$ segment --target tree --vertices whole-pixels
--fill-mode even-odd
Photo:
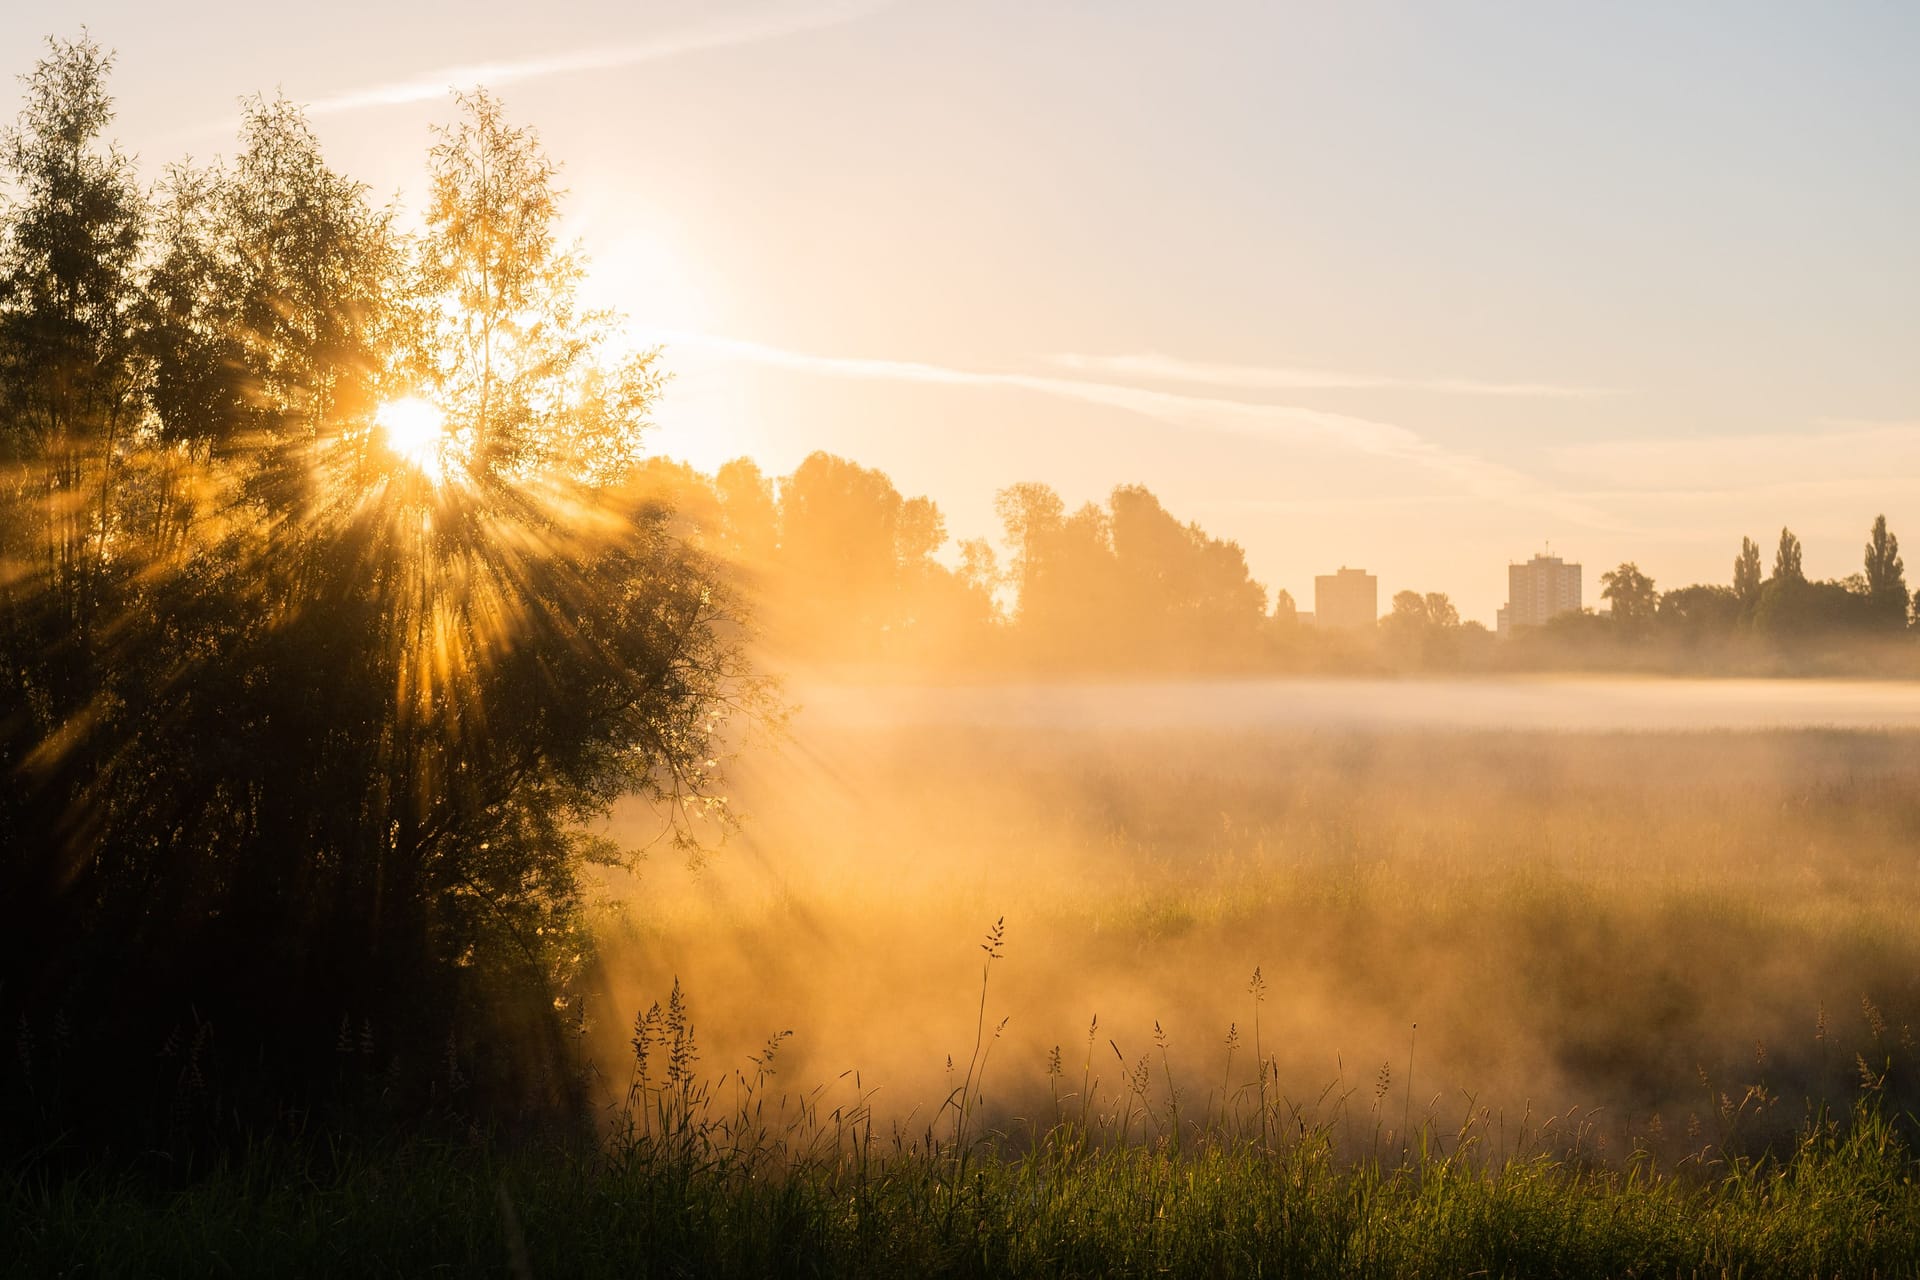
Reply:
[[[1750,607],[1756,601],[1760,592],[1762,580],[1760,553],[1758,545],[1749,538],[1743,536],[1741,550],[1734,563],[1733,591],[1743,607]]]
[[[138,418],[138,378],[132,339],[145,211],[131,161],[101,137],[115,114],[106,83],[113,57],[85,36],[75,41],[48,40],[48,52],[28,75],[21,120],[0,135],[0,166],[13,188],[0,241],[0,462],[15,464],[10,518],[0,525],[0,561],[28,568],[29,579],[4,586],[8,618],[17,628],[8,647],[39,671],[40,719],[74,716],[90,693],[74,665],[94,637],[95,617],[103,608],[101,579],[109,570],[116,460]],[[67,629],[61,638],[36,629],[50,624]]]
[[[145,211],[130,161],[102,137],[114,114],[106,83],[113,58],[85,37],[54,41],[25,80],[25,100],[18,122],[0,134],[0,164],[12,192],[0,214],[0,775],[0,987],[19,987],[15,957],[34,958],[59,935],[40,931],[54,920],[47,910],[87,867],[102,777],[120,750],[110,715],[126,695],[121,682],[104,676],[101,665],[117,653],[140,656],[125,620],[137,619],[138,561],[120,498],[125,457],[141,413],[140,373],[132,342]]]
[[[1066,518],[1045,548],[1044,571],[1038,579],[1034,608],[1028,612],[1023,599],[1021,626],[1046,661],[1093,670],[1108,669],[1128,656],[1130,619],[1124,613],[1123,590],[1112,540],[1112,522],[1109,513],[1096,503],[1086,502]]]
[[[899,507],[893,550],[897,569],[903,579],[912,580],[926,573],[932,565],[932,557],[948,540],[945,518],[939,507],[924,495],[904,500]]]
[[[1732,587],[1716,585],[1693,585],[1664,592],[1659,599],[1657,617],[1663,631],[1689,647],[1719,641],[1731,635],[1740,618],[1742,606],[1741,598]],[[1757,573],[1757,550],[1754,569]]]
[[[1228,664],[1251,657],[1266,607],[1264,588],[1252,581],[1239,545],[1210,537],[1196,524],[1180,524],[1144,486],[1117,486],[1108,503],[1114,565],[1124,623],[1132,642],[1132,660],[1150,666],[1210,666]]]
[[[1904,580],[1904,568],[1897,538],[1888,530],[1885,515],[1876,516],[1865,551],[1865,589],[1873,613],[1880,626],[1890,629],[1905,628],[1910,602],[1910,594]]]
[[[1424,625],[1427,620],[1425,598],[1419,593],[1408,589],[1395,593],[1390,603],[1390,611],[1388,617],[1412,624]]]
[[[1802,568],[1802,553],[1800,541],[1788,528],[1783,527],[1777,548],[1772,577],[1775,582],[1782,584],[1797,584],[1806,582]]]
[[[1457,655],[1460,622],[1457,610],[1445,593],[1422,593],[1406,590],[1394,594],[1389,614],[1380,623],[1389,645],[1408,658],[1429,666],[1441,666],[1450,663]]]
[[[949,540],[944,515],[928,497],[903,498],[885,473],[816,451],[780,483],[780,543],[765,594],[776,642],[818,658],[837,660],[927,660],[938,654],[977,656],[977,644],[993,620],[992,590],[935,558]]]
[[[1751,621],[1755,633],[1782,642],[1799,642],[1815,638],[1859,634],[1877,625],[1864,582],[1788,580],[1768,581]]]
[[[963,540],[959,545],[961,562],[960,578],[967,587],[991,601],[1002,583],[996,552],[987,538]]]
[[[1394,626],[1416,629],[1450,629],[1459,626],[1458,612],[1446,593],[1420,593],[1408,590],[1396,593],[1392,600],[1390,613],[1385,621]]]
[[[1000,490],[994,503],[1010,553],[1010,575],[1016,590],[1013,612],[1013,635],[1029,657],[1053,665],[1101,666],[1109,664],[1117,651],[1131,646],[1120,629],[1127,624],[1119,604],[1120,589],[1113,550],[1109,517],[1099,506],[1088,502],[1069,516],[1059,495],[1045,484],[1021,483]]]
[[[1009,569],[1016,592],[1016,616],[1025,612],[1038,596],[1041,579],[1047,570],[1051,545],[1057,538],[1066,518],[1064,505],[1056,492],[1044,484],[1029,482],[1011,485],[1000,490],[995,496],[995,508],[1011,558]]]
[[[247,498],[273,514],[283,536],[303,538],[314,526],[294,517],[334,503],[359,488],[354,477],[384,457],[369,421],[381,401],[420,381],[417,365],[424,357],[423,310],[413,304],[407,249],[394,227],[394,210],[372,206],[366,187],[330,167],[303,112],[285,100],[254,97],[243,104],[238,153],[230,166],[172,167],[162,187],[157,256],[141,312],[140,348],[152,373],[151,405],[156,436],[169,450],[156,519],[174,542],[221,497],[180,484],[183,461],[230,461]],[[276,550],[269,559],[286,566],[291,555]]]
[[[765,574],[770,567],[778,540],[778,507],[773,483],[750,458],[741,457],[725,462],[715,474],[714,481],[721,505],[726,550],[737,570],[749,575]]]
[[[457,96],[459,119],[438,129],[430,158],[430,199],[418,273],[431,332],[427,377],[457,429],[448,433],[449,460],[476,476],[520,478],[546,470],[603,483],[624,473],[638,457],[639,438],[661,384],[657,349],[602,362],[614,339],[612,312],[580,306],[581,255],[557,242],[558,172],[531,129],[510,125],[500,101],[484,91]]]
[[[421,236],[405,241],[359,185],[328,168],[302,115],[286,103],[250,103],[231,167],[174,172],[146,296],[85,310],[101,334],[137,329],[139,362],[108,363],[84,326],[41,324],[43,306],[107,293],[49,285],[121,271],[125,236],[83,236],[60,261],[27,253],[43,221],[31,200],[8,211],[7,374],[31,405],[9,400],[0,423],[23,471],[62,466],[68,453],[168,477],[204,518],[173,520],[164,556],[129,536],[145,500],[129,485],[86,489],[93,560],[126,567],[110,645],[78,645],[71,615],[47,634],[71,660],[85,715],[55,716],[10,604],[0,622],[0,757],[10,784],[0,795],[0,1022],[25,1026],[65,1009],[87,1017],[74,1060],[104,1064],[82,1093],[90,1104],[124,1086],[105,1077],[113,1043],[156,1049],[179,1023],[218,1026],[227,1064],[273,1086],[262,1105],[299,1104],[334,1077],[327,1052],[344,1019],[412,1069],[386,1091],[425,1090],[452,1037],[497,1044],[496,1101],[553,1101],[539,1080],[564,1090],[558,1015],[586,979],[582,912],[588,862],[630,858],[593,831],[619,796],[650,796],[682,843],[716,806],[716,733],[728,708],[761,700],[736,646],[736,597],[654,483],[627,483],[658,382],[650,357],[611,354],[610,319],[576,305],[577,260],[553,250],[551,166],[488,100],[436,148],[434,202]],[[76,54],[49,83],[91,104],[104,60]],[[11,531],[44,505],[35,492],[5,492],[0,525]],[[140,431],[103,431],[106,387]],[[30,371],[65,371],[50,394],[21,380]],[[88,106],[69,135],[84,145],[102,111]],[[57,401],[56,429],[20,428]],[[540,1058],[516,1075],[518,1047]],[[156,371],[143,389],[125,367]]]
[[[1628,625],[1644,624],[1655,616],[1658,601],[1654,581],[1639,570],[1634,562],[1625,562],[1615,569],[1601,574],[1602,598],[1610,602],[1612,616],[1616,622]]]
[[[1772,572],[1751,608],[1750,623],[1755,634],[1777,641],[1790,641],[1821,631],[1827,627],[1836,602],[1831,593],[1812,590],[1803,573],[1801,544],[1789,528],[1782,527]]]
[[[780,625],[801,646],[842,660],[876,657],[883,632],[900,620],[901,558],[899,547],[903,499],[886,474],[822,451],[809,455],[780,485],[781,554],[779,559]]]

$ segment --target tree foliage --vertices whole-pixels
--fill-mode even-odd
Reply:
[[[1658,604],[1654,581],[1642,572],[1634,562],[1626,562],[1601,575],[1602,598],[1609,602],[1614,621],[1626,625],[1644,624],[1655,616]]]
[[[12,191],[0,232],[0,450],[6,510],[0,514],[0,625],[8,651],[33,657],[20,713],[43,735],[84,713],[97,695],[88,671],[104,641],[101,616],[112,580],[129,569],[114,557],[116,457],[137,421],[141,378],[133,343],[144,204],[129,161],[103,137],[114,116],[105,84],[113,58],[84,36],[76,41],[50,41],[47,54],[23,80],[26,91],[21,117],[0,138],[0,160]],[[34,580],[55,589],[33,592]]]
[[[1759,547],[1752,539],[1743,537],[1740,552],[1734,563],[1733,591],[1743,606],[1750,607],[1757,599],[1763,582]]]
[[[7,445],[0,643],[0,947],[0,1013],[23,1027],[77,1024],[69,1087],[103,1091],[115,1043],[143,1063],[178,1035],[214,1036],[230,1083],[226,1108],[336,1093],[332,1051],[344,1025],[396,1069],[389,1097],[428,1097],[458,1076],[498,1101],[564,1103],[571,1088],[558,1019],[590,976],[582,913],[592,863],[631,857],[594,834],[618,797],[650,795],[677,840],[720,811],[715,764],[724,717],[761,697],[741,655],[730,581],[635,467],[659,379],[653,354],[610,355],[613,317],[577,305],[578,256],[556,249],[554,167],[488,96],[467,99],[432,153],[433,201],[418,239],[327,163],[304,116],[285,101],[249,101],[231,165],[170,170],[150,203],[106,143],[108,58],[86,41],[56,44],[29,80],[29,105],[5,150],[19,197],[5,212],[0,427]],[[382,414],[408,396],[438,406],[437,458],[391,447]]]
[[[1656,616],[1664,633],[1690,647],[1723,643],[1733,636],[1741,619],[1742,600],[1736,588],[1715,584],[1696,584],[1664,592],[1660,597]]]
[[[1094,668],[1228,665],[1247,662],[1257,653],[1266,620],[1266,590],[1251,578],[1239,544],[1211,537],[1195,523],[1182,524],[1142,485],[1117,486],[1104,507],[1088,503],[1069,516],[1060,497],[1047,486],[1027,482],[1001,489],[995,504],[1011,551],[1018,643],[1036,662]]]
[[[1782,527],[1773,566],[1772,581],[1781,584],[1797,584],[1805,581],[1802,565],[1802,550],[1800,541],[1788,528]]]
[[[1898,629],[1905,626],[1910,604],[1910,594],[1904,579],[1904,567],[1897,537],[1889,532],[1885,515],[1876,516],[1865,549],[1865,589],[1876,621],[1881,628]]]
[[[639,458],[639,435],[661,386],[655,350],[609,361],[613,314],[581,306],[577,295],[584,268],[580,253],[557,242],[558,172],[531,129],[510,124],[500,100],[482,91],[458,96],[459,118],[437,130],[429,165],[430,187],[426,234],[418,257],[419,287],[431,340],[425,348],[428,379],[455,426],[448,434],[449,461],[480,482],[518,481],[549,474],[603,484],[626,473]]]

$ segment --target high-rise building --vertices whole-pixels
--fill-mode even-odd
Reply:
[[[1542,625],[1563,613],[1578,612],[1582,607],[1582,566],[1577,563],[1567,563],[1558,557],[1538,554],[1525,563],[1509,563],[1509,601],[1497,614],[1497,629],[1502,636],[1517,628]]]
[[[1378,582],[1375,576],[1364,571],[1343,566],[1336,574],[1315,576],[1314,625],[1325,628],[1372,629],[1378,620]]]

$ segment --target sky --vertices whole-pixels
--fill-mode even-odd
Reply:
[[[887,470],[904,492],[934,497],[957,538],[994,533],[992,493],[1017,480],[1048,482],[1073,505],[1143,482],[1175,513],[1245,547],[1255,578],[1311,607],[1313,575],[1351,564],[1377,573],[1382,590],[1448,591],[1466,617],[1492,623],[1509,564],[1544,549],[1583,563],[1589,605],[1601,570],[1632,559],[1662,587],[1727,579],[1742,534],[1771,549],[1783,524],[1801,535],[1810,576],[1853,573],[1875,513],[1920,544],[1920,127],[1920,5],[1881,3],[1148,3],[1143,0],[734,0],[553,4],[340,0],[321,9],[220,1],[18,0],[0,8],[0,67],[24,73],[47,35],[89,32],[118,53],[116,136],[152,176],[171,160],[230,153],[238,99],[257,90],[307,103],[332,162],[387,197],[418,207],[431,124],[451,117],[449,89],[489,85],[565,167],[566,227],[593,261],[589,292],[626,313],[636,342],[663,342],[672,377],[653,447],[704,467],[747,453],[778,474],[820,448]]]

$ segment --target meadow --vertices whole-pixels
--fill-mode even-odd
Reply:
[[[605,925],[604,966],[618,1010],[646,1004],[679,979],[717,1062],[740,1062],[778,1032],[789,1076],[822,1082],[852,1070],[880,1089],[884,1113],[907,1116],[946,1096],[946,1057],[966,1061],[977,1020],[979,935],[1004,916],[1007,936],[985,1000],[990,1024],[1006,1019],[981,1096],[1007,1127],[1050,1120],[1044,1065],[1055,1050],[1078,1062],[1095,1017],[1097,1101],[1117,1108],[1142,1057],[1168,1064],[1191,1119],[1239,1098],[1261,1059],[1289,1101],[1342,1100],[1349,1117],[1390,1076],[1395,1127],[1406,1110],[1449,1128],[1483,1110],[1508,1130],[1578,1109],[1604,1151],[1684,1156],[1719,1144],[1723,1099],[1742,1100],[1741,1133],[1780,1139],[1804,1119],[1804,1102],[1848,1106],[1866,1068],[1905,1104],[1913,1025],[1920,1022],[1920,942],[1911,935],[1920,738],[1906,732],[1808,727],[1826,708],[1761,729],[1553,731],[1446,725],[1408,706],[1402,724],[1281,721],[1219,729],[1116,711],[1113,695],[1090,712],[994,724],[917,710],[891,722],[867,706],[803,708],[788,746],[736,761],[742,830],[696,869],[655,856]]]
[[[1184,725],[1094,696],[1098,714],[997,715],[978,689],[904,713],[901,692],[807,693],[784,741],[750,745],[732,764],[738,829],[697,861],[660,846],[634,875],[606,873],[592,978],[573,998],[596,1132],[569,1138],[478,1132],[450,1112],[442,1131],[362,1146],[279,1141],[193,1173],[14,1174],[4,1202],[21,1275],[85,1260],[88,1273],[423,1272],[436,1265],[499,1274],[1833,1275],[1912,1272],[1920,1247],[1913,1139],[1920,956],[1910,911],[1920,884],[1920,736],[1900,729],[1820,728],[1821,708],[1742,728],[1502,727],[1405,710],[1396,723],[1313,718]],[[646,840],[647,812],[618,813],[613,834]]]

